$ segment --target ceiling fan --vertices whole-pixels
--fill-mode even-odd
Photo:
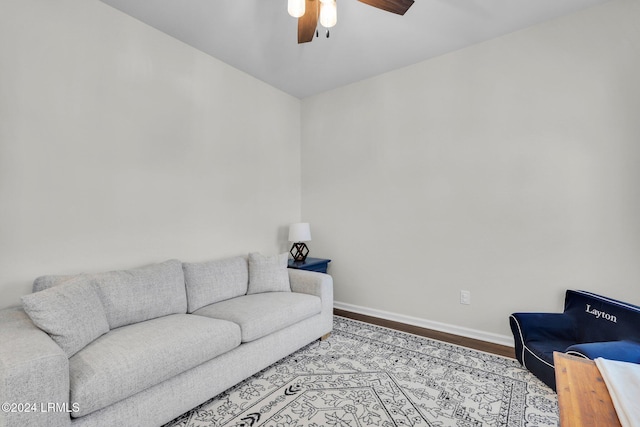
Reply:
[[[318,35],[317,30],[318,20],[323,27],[327,28],[327,37],[329,37],[329,28],[333,27],[337,21],[337,17],[336,0],[288,0],[288,11],[290,15],[298,19],[298,43],[306,43],[313,40],[314,35]],[[385,11],[391,12],[400,15],[404,15],[414,2],[414,0],[358,0],[361,2]]]

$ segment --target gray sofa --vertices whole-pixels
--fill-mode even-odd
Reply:
[[[250,253],[249,258],[239,257],[200,263],[184,263],[174,260],[133,270],[70,276],[44,276],[35,280],[33,293],[22,297],[23,308],[0,310],[0,396],[6,404],[0,414],[0,426],[158,426],[171,420],[309,343],[329,333],[332,328],[333,292],[332,278],[325,274],[286,268],[286,254],[272,258]]]

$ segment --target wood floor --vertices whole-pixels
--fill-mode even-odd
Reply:
[[[505,346],[451,334],[397,322],[347,311],[338,309],[334,309],[334,314],[340,316],[368,323],[413,334],[470,348],[511,358],[515,358],[515,352],[513,347]]]

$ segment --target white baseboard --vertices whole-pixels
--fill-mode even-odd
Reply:
[[[397,322],[447,333],[511,347],[515,347],[513,337],[504,335],[491,333],[473,329],[429,320],[376,309],[369,308],[351,304],[334,301],[334,308]]]

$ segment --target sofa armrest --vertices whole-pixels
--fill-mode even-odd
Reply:
[[[289,269],[289,275],[291,288],[292,292],[304,293],[320,297],[321,301],[321,315],[325,324],[326,333],[331,332],[333,325],[333,280],[331,276],[327,274],[305,270]]]
[[[569,347],[564,351],[568,354],[593,359],[600,357],[605,359],[640,364],[640,343],[626,340],[617,341],[599,342],[576,344]]]
[[[528,343],[535,342],[575,342],[575,323],[572,317],[559,313],[514,313],[510,315],[509,322],[514,338],[515,357],[524,367],[525,363],[525,350]],[[560,346],[564,348],[566,344]]]
[[[552,340],[556,341],[565,340],[575,340],[576,336],[576,327],[574,319],[570,316],[560,313],[513,313],[511,316],[511,322],[514,335],[516,335],[516,330],[520,333],[524,341],[541,341]]]
[[[70,426],[69,381],[69,363],[66,354],[47,334],[35,326],[23,310],[18,308],[0,309],[0,384],[0,395],[3,403],[10,404],[0,412],[0,426]]]

